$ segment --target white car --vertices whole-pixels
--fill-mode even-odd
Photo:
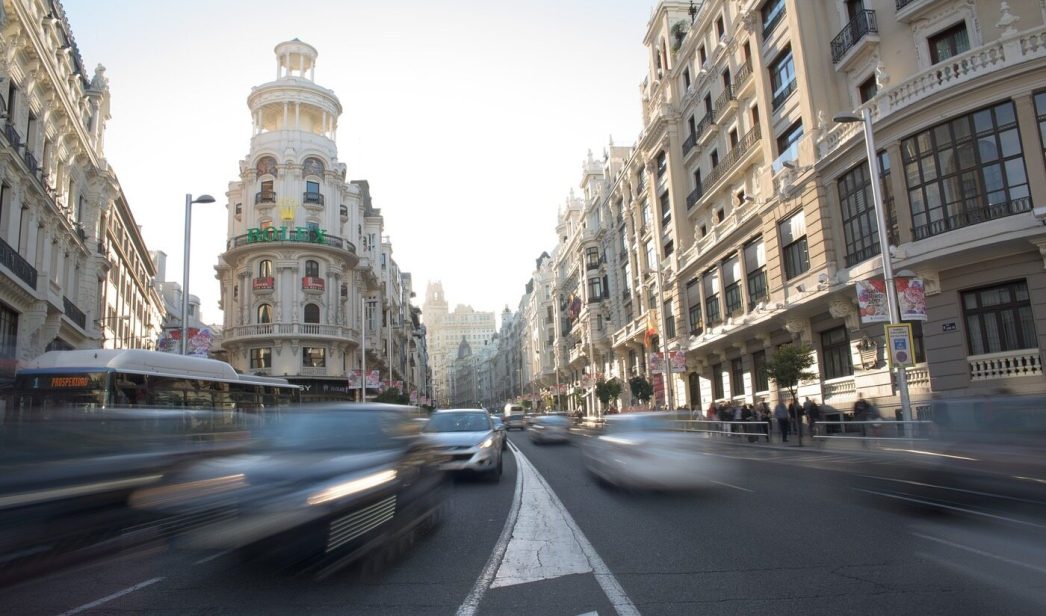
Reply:
[[[712,483],[732,481],[733,471],[730,458],[708,455],[705,450],[706,444],[694,434],[675,430],[674,415],[663,413],[637,413],[608,417],[603,434],[586,439],[583,443],[583,454],[586,468],[603,482],[626,488],[682,490],[704,487]]]
[[[488,413],[482,409],[458,409],[456,410],[443,410],[433,413],[423,430],[428,442],[448,458],[441,467],[447,471],[471,471],[483,474],[494,481],[498,481],[502,473],[503,432],[497,430]]]

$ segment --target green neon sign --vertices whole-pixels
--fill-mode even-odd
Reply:
[[[318,228],[298,227],[290,228],[282,226],[281,227],[249,228],[247,235],[247,243],[286,241],[323,244],[327,243],[326,231]]]

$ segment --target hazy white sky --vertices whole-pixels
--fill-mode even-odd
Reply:
[[[582,162],[589,148],[599,157],[611,134],[618,145],[633,142],[641,127],[639,84],[646,72],[643,38],[653,3],[649,0],[606,0],[446,1],[432,0],[304,2],[196,0],[180,1],[64,0],[74,35],[90,74],[98,62],[106,66],[113,98],[105,152],[122,185],[149,247],[168,254],[167,280],[181,281],[184,193],[213,194],[218,203],[194,206],[190,292],[201,297],[205,321],[221,323],[214,267],[226,241],[225,193],[249,147],[250,115],[245,102],[251,87],[275,78],[274,45],[295,36],[319,49],[316,82],[335,91],[344,107],[336,143],[350,179],[368,179],[401,271],[413,273],[420,306],[427,281],[442,280],[448,301],[499,313],[506,304],[515,309],[540,252],[554,248],[557,209],[580,180]]]

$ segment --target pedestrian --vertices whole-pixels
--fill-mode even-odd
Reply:
[[[820,420],[820,407],[809,397],[807,397],[803,405],[809,428],[809,433],[812,439],[815,434],[815,423]]]
[[[863,393],[858,393],[858,398],[853,407],[853,420],[856,422],[860,422],[860,430],[863,438],[867,436],[867,424],[863,422],[868,421],[869,409],[869,404],[863,397]]]
[[[782,438],[782,442],[787,442],[790,429],[790,421],[788,409],[782,400],[779,400],[774,410],[774,417],[777,421]]]
[[[716,406],[714,401],[711,401],[706,412],[706,417],[708,421],[713,421],[716,419],[717,411]]]
[[[795,430],[801,441],[803,408],[795,398],[792,397],[788,406],[788,414],[793,426],[795,426]]]
[[[760,420],[765,423],[765,433],[767,437],[767,442],[769,443],[772,430],[772,425],[773,421],[770,408],[768,402],[764,399],[758,404],[758,409]]]

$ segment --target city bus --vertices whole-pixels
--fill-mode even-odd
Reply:
[[[107,409],[131,408],[186,409],[262,413],[301,403],[301,387],[279,378],[239,374],[229,364],[217,360],[136,349],[94,349],[47,352],[20,368],[15,375],[12,405],[7,414],[23,415],[60,408]]]

